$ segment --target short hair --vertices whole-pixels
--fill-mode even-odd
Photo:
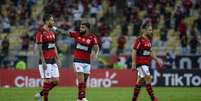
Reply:
[[[151,26],[153,26],[149,23],[146,22],[141,25],[141,29],[146,29]]]
[[[81,24],[81,25],[85,25],[89,30],[90,28],[90,23],[86,22]]]
[[[44,14],[43,17],[43,21],[44,23],[49,20],[52,16],[51,14]]]

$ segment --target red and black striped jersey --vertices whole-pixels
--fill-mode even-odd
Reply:
[[[135,42],[133,48],[134,49],[136,50],[136,65],[149,65],[151,60],[151,42],[150,40],[145,38],[141,36],[142,37],[138,37]]]
[[[54,32],[46,30],[42,28],[41,28],[36,32],[35,36],[35,40],[37,44],[42,44],[43,55],[45,60],[49,60],[54,58],[56,57],[56,53],[55,48],[56,47],[55,44],[56,41],[55,34]]]
[[[90,56],[93,45],[94,45],[98,44],[96,36],[90,33],[86,35],[81,35],[80,32],[69,32],[70,36],[73,38],[74,38],[76,44],[75,46],[74,57],[74,61],[77,62],[81,62],[90,63]]]

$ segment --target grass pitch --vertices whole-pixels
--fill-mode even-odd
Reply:
[[[155,87],[154,90],[156,96],[158,97],[159,101],[201,101],[201,87],[192,87],[194,88],[186,87],[187,88],[181,87],[177,87],[179,88],[173,87]],[[89,101],[131,101],[132,94],[133,90],[133,88],[128,88],[124,87],[126,88],[88,88],[87,91],[87,97]],[[0,101],[38,101],[34,99],[34,96],[36,92],[40,91],[40,89],[38,88],[0,88]],[[64,87],[64,88],[57,87],[51,91],[49,97],[49,101],[76,101],[77,92],[77,88],[68,88]],[[138,101],[151,101],[145,89],[146,88],[142,88]]]

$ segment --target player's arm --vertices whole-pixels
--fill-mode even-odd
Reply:
[[[99,48],[98,44],[94,45],[93,44],[92,51],[92,56],[96,58],[97,58],[99,52]]]
[[[132,56],[132,69],[136,69],[136,60],[137,50],[139,50],[141,43],[139,39],[136,39],[136,41],[134,43],[131,56]]]
[[[56,45],[55,48],[54,47],[56,54],[56,55],[55,59],[59,68],[60,67],[62,66],[59,56]]]
[[[132,52],[132,69],[135,69],[136,67],[136,49],[133,49]]]
[[[42,47],[43,37],[42,39],[43,35],[40,33],[42,32],[36,32],[36,42],[38,46],[40,58],[44,69],[48,68],[47,67],[47,64],[46,63],[43,55],[43,51]]]
[[[162,66],[162,64],[159,60],[155,53],[152,51],[151,54],[152,59],[154,59],[157,63],[160,68]]]
[[[70,36],[70,33],[67,31],[60,28],[58,28],[54,26],[53,28],[52,28],[55,33],[64,34],[68,36]]]
[[[38,44],[39,52],[40,58],[44,69],[48,68],[47,67],[47,64],[46,63],[43,55],[42,44]]]
[[[158,59],[154,52],[151,52],[151,55],[152,59],[156,60],[157,62]]]

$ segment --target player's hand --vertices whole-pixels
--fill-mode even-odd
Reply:
[[[97,54],[93,53],[91,54],[91,58],[95,60],[96,58],[97,60]]]
[[[43,69],[46,70],[47,68],[47,64],[46,63],[42,63]]]
[[[131,69],[132,71],[136,71],[136,64],[132,63],[132,68]]]
[[[156,62],[158,67],[161,68],[163,66],[163,62],[161,60],[157,59]]]
[[[59,58],[57,61],[56,61],[59,68],[63,67],[62,66],[62,64]]]

